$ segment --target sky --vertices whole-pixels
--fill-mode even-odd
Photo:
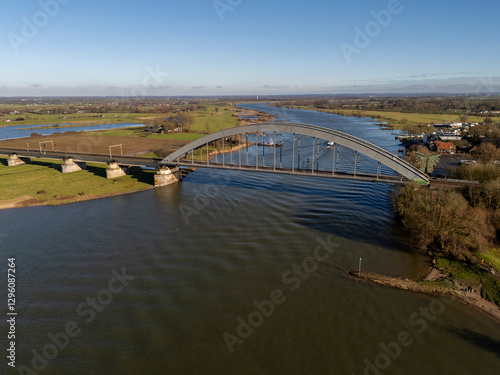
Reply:
[[[500,29],[498,22],[500,3],[496,0],[290,0],[167,0],[158,1],[101,0],[1,0],[0,5],[0,96],[72,96],[99,95],[140,96],[271,95],[406,92],[500,92]]]

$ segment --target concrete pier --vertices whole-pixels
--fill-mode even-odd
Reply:
[[[62,174],[63,173],[69,173],[79,171],[85,169],[86,169],[86,163],[84,162],[75,162],[73,158],[69,157],[64,159],[64,164],[61,165]]]
[[[13,153],[9,155],[8,162],[8,166],[11,167],[21,165],[23,165],[27,163],[25,162],[31,160],[28,158],[21,159],[16,153]]]
[[[120,165],[116,162],[114,161],[110,161],[112,162],[108,162],[108,166],[106,170],[106,177],[107,179],[111,179],[123,176],[129,174],[129,170],[128,166]]]
[[[154,186],[157,187],[165,186],[180,181],[179,174],[179,168],[177,167],[171,169],[165,166],[160,166],[156,168],[156,172],[154,176]]]

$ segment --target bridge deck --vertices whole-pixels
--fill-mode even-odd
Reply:
[[[134,166],[155,168],[162,165],[173,167],[178,165],[184,167],[193,167],[236,170],[254,172],[283,174],[341,179],[400,184],[408,183],[410,181],[396,176],[379,175],[363,173],[336,172],[332,175],[332,171],[314,171],[313,173],[309,170],[273,167],[269,166],[260,166],[257,168],[253,165],[247,165],[212,163],[208,164],[205,162],[182,161],[178,164],[165,163],[161,158],[144,158],[129,156],[113,156],[113,160],[123,164]],[[77,161],[105,163],[111,161],[110,155],[94,154],[85,154],[50,151],[40,153],[40,151],[29,151],[17,149],[0,148],[0,154],[7,155],[15,153],[22,157],[26,157],[52,159],[63,159],[67,157],[72,157]],[[476,186],[480,183],[476,181],[437,179],[431,179],[432,185],[445,185],[449,187],[472,186]]]
[[[396,184],[404,184],[410,181],[397,176],[378,175],[374,174],[360,173],[338,172],[332,173],[332,171],[314,171],[302,169],[282,168],[270,166],[259,166],[257,167],[253,166],[233,164],[211,163],[207,165],[206,162],[186,162],[182,161],[174,166],[189,167],[207,168],[256,172],[281,174],[292,175],[307,176],[349,180],[354,180],[374,182],[380,182]]]
[[[41,151],[29,151],[16,149],[0,148],[0,154],[8,155],[14,153],[21,157],[45,158],[48,159],[63,159],[71,156],[75,161],[107,163],[112,160],[116,161],[121,164],[126,164],[132,166],[137,166],[150,167],[154,168],[158,166],[163,159],[157,158],[145,158],[129,156],[125,156],[113,155],[111,159],[109,155],[95,154],[72,153],[53,151],[39,152]]]

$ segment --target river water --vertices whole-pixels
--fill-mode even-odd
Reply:
[[[131,127],[138,127],[143,126],[143,124],[133,123],[117,123],[113,124],[102,124],[83,126],[61,127],[54,127],[51,125],[18,125],[0,126],[0,140],[6,139],[21,138],[28,137],[33,133],[44,135],[49,135],[55,133],[61,133],[73,131],[77,132],[82,131],[111,130],[111,129]],[[44,128],[32,129],[38,127],[42,127]]]
[[[200,169],[178,184],[139,193],[55,207],[34,207],[0,211],[0,246],[4,261],[0,276],[6,280],[7,257],[16,257],[17,283],[16,365],[36,370],[41,374],[413,374],[493,374],[500,369],[500,328],[482,315],[452,301],[355,281],[345,277],[345,269],[358,269],[360,257],[362,270],[412,277],[425,273],[427,258],[417,252],[394,217],[391,207],[391,185],[252,173]],[[263,104],[252,104],[245,107],[279,113],[283,119],[332,127],[356,135],[393,151],[399,148],[390,132],[380,130],[372,120],[296,110],[270,108]],[[2,363],[1,374],[19,373]],[[7,350],[5,329],[0,341]],[[2,298],[2,312],[7,310]]]

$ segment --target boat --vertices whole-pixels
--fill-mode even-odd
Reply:
[[[272,140],[274,139],[270,139],[267,143],[260,142],[259,141],[258,146],[275,147],[282,147],[283,145],[283,141],[276,143]]]

